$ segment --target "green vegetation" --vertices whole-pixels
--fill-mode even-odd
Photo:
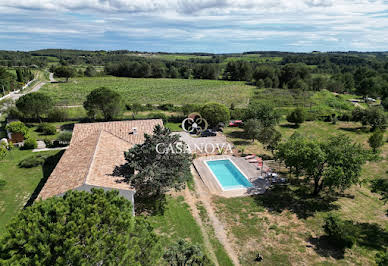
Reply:
[[[175,104],[198,103],[204,104],[211,99],[216,102],[224,104],[228,106],[233,102],[245,105],[248,99],[253,93],[253,87],[246,85],[242,82],[235,82],[208,80],[161,79],[140,79],[128,78],[106,77],[96,77],[92,78],[77,78],[73,79],[67,83],[62,83],[46,84],[40,91],[52,97],[55,101],[57,105],[81,105],[85,100],[87,95],[93,90],[102,86],[108,87],[120,93],[125,101],[135,101],[142,104],[154,104],[171,103]]]
[[[145,140],[143,144],[136,145],[125,154],[126,163],[116,170],[118,175],[122,176],[137,190],[136,197],[144,199],[154,198],[158,199],[171,189],[180,190],[185,187],[185,183],[191,178],[190,167],[192,159],[190,154],[180,152],[173,152],[171,150],[178,151],[179,147],[179,143],[180,136],[171,134],[170,130],[157,125],[155,128],[152,136],[145,136]],[[148,163],[152,160],[152,164]]]
[[[69,191],[62,197],[53,197],[44,201],[37,202],[27,208],[12,220],[5,233],[0,240],[0,264],[27,264],[31,265],[38,264],[98,264],[157,265],[161,257],[161,247],[156,236],[146,220],[141,217],[135,217],[132,213],[132,204],[126,199],[120,196],[118,191],[111,191],[105,192],[101,189],[92,189],[91,193],[83,191]]]
[[[190,212],[189,206],[184,202],[184,198],[181,196],[175,197],[167,196],[163,214],[151,216],[148,219],[154,228],[157,233],[161,236],[161,242],[162,246],[167,247],[169,246],[181,238],[189,240],[194,244],[200,245],[203,250],[204,246],[204,242],[200,227],[196,222]]]
[[[35,93],[31,93],[24,95],[17,100],[16,105],[16,106],[20,112],[25,116],[23,117],[38,119],[40,122],[43,115],[47,115],[53,106],[54,104],[51,98],[39,92],[33,92]]]
[[[226,123],[229,121],[230,117],[230,113],[228,108],[224,105],[217,103],[207,103],[201,108],[200,112],[203,118],[205,118],[207,122],[208,122],[210,127],[215,127],[220,123]]]
[[[103,87],[92,90],[93,91],[87,96],[86,101],[82,104],[87,111],[89,118],[94,119],[97,115],[102,115],[106,121],[112,120],[120,116],[123,111],[124,106],[123,105],[123,101],[121,95],[117,92],[107,88]]]
[[[32,156],[33,152],[26,150],[12,149],[4,159],[0,161],[0,179],[6,181],[6,183],[0,191],[0,232],[3,232],[6,224],[8,224],[15,215],[27,202],[31,204],[31,199],[33,199],[37,196],[35,190],[41,188],[61,156],[63,152],[54,151],[38,153],[47,157],[44,164],[40,167],[35,167],[27,169],[18,167],[20,162]]]
[[[200,246],[191,244],[183,239],[179,239],[175,244],[171,245],[165,253],[163,257],[168,263],[168,264],[172,266],[191,265],[195,266],[196,265],[200,266],[201,265],[213,265],[208,257],[201,250]]]

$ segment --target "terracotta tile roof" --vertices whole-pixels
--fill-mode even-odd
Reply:
[[[157,124],[163,125],[162,120],[158,119],[152,120],[142,120],[111,122],[80,124],[75,125],[70,146],[65,152],[40,193],[39,198],[45,199],[52,196],[64,193],[69,190],[77,188],[85,184],[95,186],[127,190],[131,189],[129,185],[123,182],[118,178],[112,176],[114,168],[125,162],[124,153],[135,144],[143,143],[144,139],[144,133],[152,134],[154,128]],[[136,134],[128,134],[132,132],[134,127],[138,129]]]

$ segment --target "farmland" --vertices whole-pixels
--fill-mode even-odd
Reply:
[[[147,79],[121,78],[106,76],[108,77],[82,78],[71,79],[68,83],[60,83],[46,84],[41,90],[41,92],[48,94],[56,101],[58,105],[81,105],[89,92],[99,87],[107,87],[120,92],[127,102],[144,104],[148,103],[153,104],[171,103],[175,104],[196,103],[205,103],[211,101],[222,103],[228,106],[233,102],[237,105],[245,105],[250,97],[252,96],[254,87],[247,85],[243,82],[235,82],[216,80],[157,79]]]

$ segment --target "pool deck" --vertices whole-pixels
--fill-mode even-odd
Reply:
[[[220,196],[227,197],[238,197],[251,195],[258,194],[263,194],[267,190],[270,185],[268,181],[264,179],[259,178],[261,172],[256,168],[255,164],[250,163],[242,157],[237,157],[229,155],[217,155],[213,156],[200,157],[194,160],[193,164],[200,177],[202,181],[207,187],[210,193]],[[213,175],[211,171],[206,164],[205,161],[212,160],[221,160],[223,159],[228,159],[235,163],[241,171],[248,179],[253,185],[253,187],[247,188],[242,188],[231,190],[222,190],[218,182]]]

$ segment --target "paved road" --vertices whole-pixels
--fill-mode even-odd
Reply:
[[[40,82],[36,84],[30,91],[26,93],[12,92],[5,96],[0,99],[7,99],[9,98],[15,101],[24,95],[32,92],[36,92],[40,90],[41,87],[47,83],[48,82]],[[53,77],[53,73],[50,73],[49,78],[50,82],[55,82],[55,80]],[[0,106],[0,108],[0,116],[2,110]]]

